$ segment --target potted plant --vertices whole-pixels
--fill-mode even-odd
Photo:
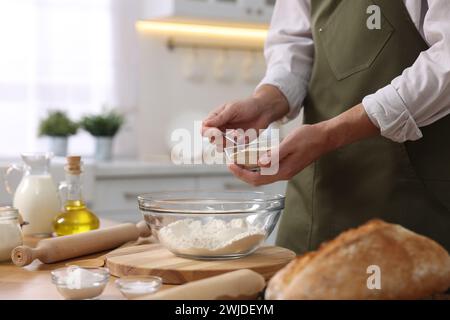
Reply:
[[[124,123],[124,117],[115,111],[109,111],[99,115],[91,115],[83,117],[80,123],[81,127],[96,138],[96,149],[95,158],[99,161],[108,161],[112,159],[112,151],[113,139]]]
[[[68,138],[71,136],[76,134],[78,129],[78,124],[70,119],[64,111],[54,110],[53,111],[49,111],[47,117],[41,120],[39,127],[39,136],[46,136],[50,138],[50,149],[54,154],[56,156],[66,156],[67,152],[68,144]]]

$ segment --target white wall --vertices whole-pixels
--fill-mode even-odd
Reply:
[[[214,108],[226,102],[245,97],[251,94],[266,70],[262,52],[255,53],[230,51],[226,54],[229,58],[225,60],[225,68],[229,73],[230,77],[229,81],[221,81],[214,78],[214,69],[225,52],[218,50],[197,49],[197,60],[193,63],[201,78],[193,81],[185,78],[184,74],[194,55],[192,49],[178,48],[171,52],[166,46],[166,38],[147,34],[139,34],[139,46],[140,66],[138,110],[138,153],[140,159],[145,160],[168,157],[169,153],[168,141],[171,129],[182,126],[191,129],[193,120],[201,120]],[[253,81],[243,80],[243,70],[249,58],[253,60]]]

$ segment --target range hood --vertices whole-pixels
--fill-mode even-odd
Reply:
[[[208,24],[233,25],[240,25],[267,26],[269,24],[272,13],[275,0],[143,0],[142,14],[140,18],[141,21],[152,20],[186,21],[193,22],[203,22]]]
[[[167,46],[170,50],[180,47],[211,49],[262,51],[267,34],[268,25],[273,11],[274,0],[142,0],[142,14],[136,25],[137,30],[142,33],[165,37]]]

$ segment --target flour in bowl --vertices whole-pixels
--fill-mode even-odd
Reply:
[[[266,233],[262,227],[258,226],[250,225],[243,219],[234,219],[228,222],[218,219],[212,218],[205,223],[201,221],[192,219],[185,219],[176,221],[160,229],[158,236],[161,243],[174,253],[189,255],[204,256],[230,255],[246,253],[254,248],[264,241]]]

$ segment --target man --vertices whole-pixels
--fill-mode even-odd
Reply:
[[[275,175],[267,176],[252,172],[233,164],[228,167],[235,176],[253,185],[267,184],[280,180],[290,180],[286,196],[286,208],[281,221],[277,243],[301,253],[315,248],[322,242],[332,238],[344,230],[376,217],[399,224],[430,237],[450,249],[450,115],[450,1],[444,0],[283,0],[276,3],[265,51],[268,67],[266,76],[251,97],[245,100],[226,104],[211,113],[203,123],[204,133],[210,128],[231,129],[265,128],[272,122],[284,117],[293,118],[299,113],[300,105],[304,106],[304,124],[295,130],[279,145],[279,172]],[[379,9],[379,26],[375,28],[368,23],[371,14]],[[262,158],[259,165],[267,165],[269,159]]]

